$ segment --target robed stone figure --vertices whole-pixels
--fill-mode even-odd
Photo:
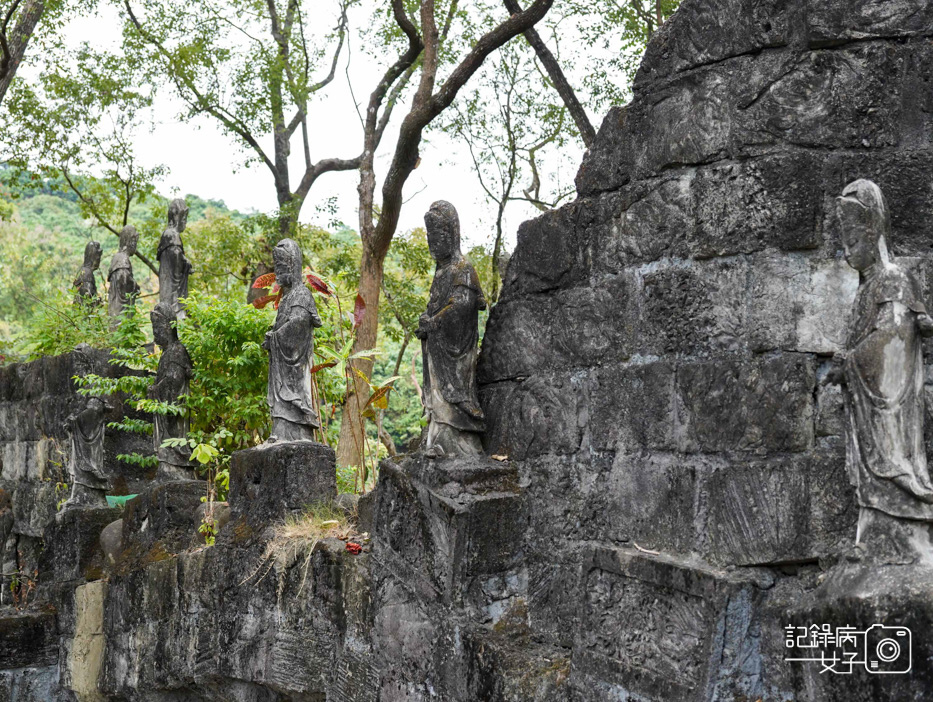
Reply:
[[[282,292],[274,325],[266,335],[262,346],[269,352],[269,368],[267,400],[272,416],[272,432],[268,442],[306,440],[313,440],[313,432],[321,425],[312,403],[311,375],[314,328],[322,326],[311,291],[303,282],[302,271],[303,265],[301,252],[297,243],[290,239],[282,239],[273,250],[273,260],[277,283]]]
[[[150,316],[152,323],[154,340],[161,350],[155,381],[147,393],[151,399],[176,405],[180,397],[187,396],[193,367],[188,351],[179,339],[176,323],[176,313],[170,305],[160,301],[154,308]],[[189,426],[188,412],[181,414],[154,414],[154,448],[159,461],[158,477],[172,479],[188,479],[193,477],[193,465],[189,459],[191,450],[186,446],[162,446],[165,439],[187,438]]]
[[[104,439],[107,410],[105,403],[98,397],[79,397],[75,402],[72,411],[65,420],[65,426],[70,438],[71,455],[69,461],[69,470],[72,476],[73,484],[71,496],[63,506],[63,510],[92,507],[107,507],[106,492],[110,487],[109,480],[104,472]]]
[[[484,415],[478,400],[476,377],[476,364],[478,352],[478,314],[487,304],[474,268],[461,253],[459,217],[454,206],[443,200],[432,204],[425,216],[429,247],[436,264],[427,310],[421,317],[416,334],[422,341],[424,382],[423,397],[428,422],[424,450],[425,456],[432,457],[482,454],[481,436],[484,430]]]
[[[120,232],[118,252],[113,256],[108,274],[109,289],[108,310],[112,325],[116,326],[125,307],[129,305],[135,304],[135,299],[139,294],[139,287],[134,278],[131,257],[135,254],[138,241],[138,234],[134,226],[128,225]]]
[[[87,243],[84,253],[83,264],[76,277],[73,286],[76,290],[75,303],[95,303],[99,301],[95,276],[95,272],[99,269],[101,261],[102,251],[100,243],[92,240]]]
[[[157,259],[159,263],[159,298],[161,302],[172,306],[178,319],[184,319],[185,311],[179,300],[188,297],[188,280],[191,270],[191,265],[185,255],[181,235],[185,229],[188,215],[188,207],[183,199],[175,199],[169,204],[168,215],[168,225],[162,234],[157,252]]]
[[[923,397],[924,370],[920,337],[933,335],[933,320],[928,314],[915,276],[893,260],[889,243],[890,221],[882,191],[872,181],[858,180],[848,185],[837,202],[847,263],[858,272],[860,280],[844,354],[837,355],[829,380],[843,384],[846,409],[847,471],[856,488],[860,512],[858,541],[876,526],[890,524],[890,517],[906,520],[933,521],[933,487],[928,470],[923,437],[924,402]]]

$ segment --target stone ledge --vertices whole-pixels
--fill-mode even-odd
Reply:
[[[584,556],[579,587],[582,594],[571,668],[571,684],[587,699],[605,699],[611,695],[688,702],[711,699],[712,690],[725,687],[748,694],[748,699],[757,699],[757,670],[746,670],[750,657],[754,663],[754,638],[747,634],[762,588],[770,587],[773,581],[767,572],[754,570],[728,572],[714,568],[698,560],[649,555],[635,550],[597,547]]]

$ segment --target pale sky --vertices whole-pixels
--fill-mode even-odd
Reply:
[[[244,169],[242,151],[234,140],[223,135],[212,118],[205,117],[193,122],[172,121],[183,103],[169,90],[160,92],[153,111],[161,120],[150,133],[142,129],[134,145],[142,165],[165,164],[170,170],[158,190],[168,196],[192,193],[206,198],[223,200],[228,207],[238,210],[268,212],[276,208],[271,172],[260,163]],[[421,164],[407,181],[399,232],[423,225],[423,214],[434,200],[449,199],[459,210],[464,247],[493,241],[496,205],[487,201],[479,185],[466,147],[441,133],[428,133],[421,146]],[[343,52],[335,80],[316,111],[312,105],[312,142],[312,160],[324,157],[351,157],[360,151],[362,131],[346,78],[347,52]],[[317,210],[336,196],[337,218],[357,230],[357,171],[324,174],[314,185],[301,214],[301,220],[327,226],[330,216]],[[89,41],[99,47],[109,41],[116,49],[120,36],[120,22],[113,8],[106,7],[99,16],[74,20],[63,31],[69,45]],[[351,39],[350,69],[358,102],[365,103],[383,68],[354,46]],[[508,250],[514,246],[518,224],[539,213],[527,203],[515,202],[507,208],[505,232]],[[389,161],[398,125],[408,106],[398,105],[377,158],[377,178],[382,179]],[[571,167],[561,169],[561,181],[570,185],[583,153],[582,142],[564,155]],[[556,164],[539,163],[542,172],[555,171]],[[292,141],[293,153],[300,153],[300,137]],[[301,176],[295,172],[292,177],[293,188]]]

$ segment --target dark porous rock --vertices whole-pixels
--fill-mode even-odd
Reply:
[[[737,120],[735,138],[744,145],[770,144],[779,141],[801,146],[843,148],[887,147],[897,143],[899,130],[896,111],[888,107],[900,99],[900,85],[887,77],[900,74],[905,57],[889,45],[862,44],[846,50],[816,51],[801,54],[790,68],[771,75],[763,74],[761,85],[748,84],[758,97],[742,110]]]
[[[540,702],[561,702],[568,699],[571,692],[569,684],[570,664],[569,651],[555,646],[542,645],[531,638],[532,631],[527,622],[527,609],[521,600],[513,606],[489,632],[482,630],[468,632],[463,645],[471,658],[467,681],[470,699],[518,702],[525,700]]]
[[[595,143],[585,154],[576,176],[575,183],[578,194],[584,197],[615,190],[629,183],[631,179],[632,161],[631,156],[627,156],[627,148],[629,144],[627,123],[634,118],[631,109],[631,105],[610,107],[598,130]]]
[[[0,670],[6,670],[31,667],[39,667],[56,663],[58,656],[58,640],[55,615],[51,613],[25,613],[0,609]]]
[[[100,547],[100,534],[106,526],[120,517],[120,508],[79,508],[60,512],[46,530],[45,539],[46,547],[40,563],[40,582],[53,581],[94,580],[103,577],[104,555]]]
[[[486,383],[527,376],[558,364],[559,355],[554,338],[556,330],[556,304],[552,299],[535,296],[529,296],[506,301],[495,306],[491,311],[483,341],[483,353],[478,364],[477,377],[481,382]]]
[[[313,504],[333,500],[336,496],[335,450],[320,443],[309,441],[287,441],[278,443],[266,444],[234,453],[231,460],[229,501],[234,521],[244,515],[252,525],[268,526],[281,521],[289,514],[296,514]]]
[[[670,450],[675,446],[674,423],[674,365],[666,360],[641,364],[605,365],[598,370],[592,394],[589,425],[592,446],[599,450],[623,448],[631,453],[643,448]]]
[[[685,363],[677,368],[677,390],[679,409],[679,441],[685,451],[763,451],[800,452],[809,449],[813,443],[813,393],[815,385],[815,365],[812,359],[803,354],[783,354],[749,363],[733,358],[697,363]]]
[[[623,543],[636,543],[642,548],[672,552],[687,552],[697,549],[698,530],[696,524],[698,519],[696,498],[698,475],[709,461],[685,461],[679,457],[657,453],[627,454],[619,452],[599,488],[607,497],[607,523],[606,536],[613,541]]]
[[[595,223],[596,232],[591,241],[592,263],[595,270],[606,270],[613,273],[620,273],[629,265],[656,261],[663,258],[683,258],[687,252],[687,242],[695,237],[696,218],[693,191],[693,174],[685,174],[638,182],[620,192],[618,214],[613,213],[607,225],[602,222]],[[618,194],[603,195],[606,200]]]
[[[198,533],[197,513],[206,492],[205,482],[196,480],[178,480],[151,486],[126,504],[123,516],[122,544],[124,552],[120,559],[121,569],[133,567],[132,562],[156,550],[160,553],[174,554],[202,542],[203,538]]]
[[[578,205],[551,211],[521,225],[518,232],[518,240],[524,243],[516,249],[519,253],[510,259],[506,278],[503,282],[503,297],[521,293],[538,293],[561,287],[569,287],[583,278],[583,257],[586,242],[577,237],[567,237],[565,232],[574,229],[578,212]]]
[[[587,402],[591,381],[587,374],[565,372],[533,377],[514,383],[500,383],[487,386],[480,395],[490,428],[485,437],[487,453],[508,456],[514,459],[529,458],[551,452],[559,454],[573,453],[580,447],[584,429],[588,421]]]
[[[381,465],[379,484],[376,491],[373,529],[377,553],[426,576],[447,601],[456,600],[462,584],[471,578],[509,570],[516,565],[527,521],[526,512],[515,468],[495,461],[483,462],[473,458],[437,460],[414,457],[397,464],[386,459]]]
[[[115,565],[123,550],[123,519],[118,519],[105,527],[102,531],[100,537],[100,545],[104,555],[106,563],[111,567]]]
[[[762,652],[772,669],[767,674],[790,691],[791,698],[813,702],[873,702],[877,700],[920,700],[928,697],[933,678],[933,648],[927,633],[933,624],[931,579],[933,572],[929,563],[899,566],[842,562],[820,576],[821,584],[815,589],[779,599],[769,605],[761,629]],[[827,645],[816,649],[816,658],[824,649],[827,656],[848,660],[847,651],[857,661],[851,669],[841,661],[830,663],[837,672],[822,672],[820,662],[789,662],[785,658],[812,658],[815,650],[784,646],[787,639],[786,627],[807,627],[828,625],[834,634],[839,627],[852,627],[855,639],[840,646]],[[797,642],[802,631],[794,629],[795,643],[807,643],[807,636]]]
[[[801,11],[792,4],[775,0],[740,0],[701,0],[683,3],[683,9],[662,25],[650,43],[635,78],[635,91],[644,90],[651,82],[672,77],[678,72],[699,66],[715,63],[740,55],[786,45],[793,41],[795,32],[799,30]]]
[[[743,350],[746,344],[747,285],[748,265],[744,258],[729,258],[683,265],[659,266],[643,275],[641,295],[641,318],[638,325],[641,353],[646,354],[662,354],[666,353],[699,355],[704,353]]]
[[[55,699],[60,690],[59,685],[59,671],[56,665],[24,668],[12,670],[0,670],[0,700],[7,702],[47,702]]]
[[[733,574],[685,561],[648,555],[633,549],[594,548],[584,562],[580,587],[583,597],[572,657],[571,678],[582,699],[623,699],[634,697],[692,702],[709,699],[710,691],[728,684],[742,690],[752,700],[760,693],[757,670],[747,668],[755,657],[754,642],[746,636],[752,613],[761,598],[761,588],[770,586],[771,578],[757,573]],[[653,665],[643,665],[648,655]],[[635,630],[637,636],[625,635]]]
[[[812,46],[829,45],[881,37],[901,37],[913,35],[933,35],[933,8],[924,0],[889,0],[883,3],[876,0],[807,0],[809,39]]]
[[[806,352],[830,355],[844,348],[848,330],[848,324],[858,285],[858,274],[842,261],[830,260],[816,260],[806,255],[778,255],[772,252],[761,252],[750,261],[748,323],[750,348],[757,352],[780,350]]]
[[[814,561],[844,550],[854,538],[857,515],[853,491],[845,471],[845,457],[840,451],[820,451],[803,458],[779,458],[722,465],[709,476],[704,491],[709,560],[723,564],[760,565]]]
[[[565,369],[606,361],[625,359],[630,355],[638,321],[636,279],[634,275],[606,276],[598,289],[587,286],[563,290],[553,297],[534,295],[513,299],[493,307],[483,341],[483,352],[477,375],[482,383],[526,377],[548,371]]]
[[[357,518],[357,523],[359,531],[363,533],[372,533],[374,521],[375,494],[371,491],[360,496],[356,506]]]
[[[926,88],[933,79],[933,46],[928,40],[913,44],[907,56],[905,69],[901,111],[902,129],[901,135],[904,144],[918,150],[923,150],[933,143],[933,96]]]
[[[818,248],[823,242],[819,226],[822,203],[820,188],[820,159],[806,152],[792,152],[719,165],[700,171],[694,183],[698,223],[694,238],[688,244],[694,256],[698,258],[751,252],[771,247],[786,251]]]

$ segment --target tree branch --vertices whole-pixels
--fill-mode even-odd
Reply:
[[[93,215],[100,225],[119,238],[120,232],[107,222],[100,213],[93,201],[89,200],[77,186],[72,179],[66,168],[62,166],[60,169],[69,187],[87,208],[89,212]],[[159,271],[157,266],[147,257],[137,249],[135,254],[154,274],[158,275]],[[127,212],[129,205],[127,202]]]
[[[13,4],[8,10],[4,17],[0,39],[2,43],[2,57],[0,57],[0,101],[1,103],[20,65],[28,44],[42,15],[46,8],[45,0],[27,0],[11,33],[8,34],[8,26],[21,0],[13,0]]]
[[[546,45],[536,30],[532,27],[524,32],[524,36],[535,52],[544,67],[554,86],[574,121],[585,145],[588,149],[595,140],[596,132],[555,57]],[[520,13],[521,9],[517,0],[504,0],[505,7],[512,14]]]
[[[333,81],[341,52],[345,42],[346,30],[348,22],[347,15],[347,11],[350,1],[341,3],[341,15],[337,30],[339,38],[337,47],[334,53],[329,73],[325,78],[311,86],[308,91],[310,94],[318,91]]]
[[[226,128],[240,137],[250,146],[272,173],[278,186],[280,178],[275,166],[255,138],[244,125],[234,118],[225,114],[221,107],[211,104],[190,79],[182,78],[173,70],[172,77],[179,89],[183,85],[195,97],[194,101],[186,99],[182,90],[182,97],[198,112],[206,112],[220,121]],[[133,11],[130,0],[124,0],[124,6],[133,25],[143,39],[152,46],[165,58],[171,67],[175,64],[171,53],[153,36],[145,30]]]
[[[398,223],[402,201],[402,190],[407,179],[417,164],[419,147],[423,130],[438,114],[451,104],[462,87],[479,68],[487,56],[513,38],[531,27],[543,17],[553,4],[554,0],[536,0],[529,8],[511,17],[481,37],[467,55],[456,67],[438,91],[425,100],[420,100],[417,93],[411,110],[402,123],[395,153],[383,184],[382,213],[374,234],[372,244],[374,254],[381,259],[387,252]]]

